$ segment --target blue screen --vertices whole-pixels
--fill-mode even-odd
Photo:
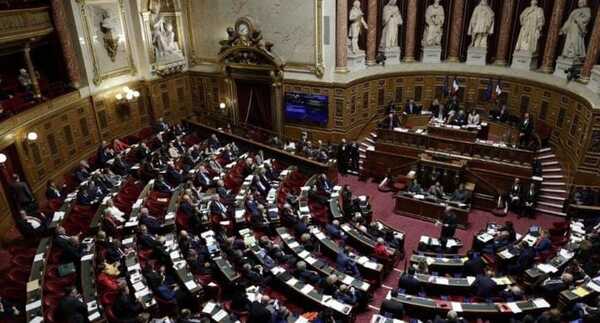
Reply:
[[[287,122],[300,123],[320,126],[325,127],[328,122],[328,97],[320,95],[313,95],[291,92],[285,93],[285,118]]]

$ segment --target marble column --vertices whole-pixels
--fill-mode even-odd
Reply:
[[[33,93],[35,98],[37,99],[41,99],[42,97],[40,88],[35,69],[30,55],[31,49],[30,45],[29,43],[25,45],[24,52],[24,56],[28,72],[32,82]]]
[[[405,55],[404,62],[415,62],[416,34],[416,27],[417,22],[416,19],[418,12],[417,0],[408,0],[408,6],[406,24],[406,34]]]
[[[465,4],[465,0],[455,0],[453,3],[451,18],[450,32],[449,37],[448,62],[459,62],[460,50],[460,45],[461,39],[463,32],[464,8]]]
[[[371,66],[376,64],[377,44],[377,33],[379,26],[377,19],[378,15],[378,9],[377,0],[369,0],[368,2],[367,23],[369,28],[367,32],[367,53],[366,61],[367,65]]]
[[[57,33],[61,45],[68,74],[71,84],[75,88],[79,88],[81,85],[81,74],[79,62],[79,59],[75,50],[77,44],[73,43],[73,38],[71,32],[75,32],[73,25],[69,22],[65,6],[67,1],[61,0],[51,0],[51,4],[54,26]]]
[[[559,38],[559,34],[562,23],[564,13],[565,9],[566,0],[555,0],[550,21],[548,26],[547,35],[543,57],[542,66],[541,64],[540,70],[545,73],[552,73],[554,70],[554,64],[556,59],[557,47]]]
[[[336,72],[348,72],[347,63],[347,55],[348,50],[347,46],[348,32],[348,0],[337,0],[336,17]]]
[[[586,57],[581,71],[580,78],[581,81],[586,83],[589,82],[591,72],[593,68],[597,63],[600,56],[600,7],[597,10],[594,26],[588,46]]]
[[[496,59],[494,63],[496,65],[506,65],[508,60],[508,53],[510,45],[510,36],[512,25],[515,0],[504,0],[501,17],[498,45],[497,48]]]

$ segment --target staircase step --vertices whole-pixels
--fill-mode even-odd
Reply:
[[[359,147],[359,152],[362,152],[363,153],[367,151],[367,148],[361,147]]]
[[[540,201],[538,201],[537,204],[553,208],[557,208],[562,210],[563,205],[555,203],[546,202]]]
[[[562,175],[544,175],[543,178],[544,180],[549,179],[561,179],[565,177]]]
[[[370,135],[371,137],[376,138],[378,137],[377,133],[375,132],[371,132]]]
[[[562,169],[560,168],[542,168],[542,172],[544,173],[557,172],[562,172]]]
[[[563,201],[567,199],[564,197],[553,195],[547,194],[543,194],[539,196],[539,199],[543,199],[557,201]]]
[[[365,137],[365,142],[371,143],[373,144],[376,142],[371,138],[367,137],[366,139]]]
[[[568,215],[565,213],[560,211],[556,211],[546,208],[536,208],[536,211],[542,213],[550,214],[560,216],[565,217]]]
[[[562,189],[550,188],[541,188],[540,191],[546,193],[552,193],[567,194],[567,191]]]
[[[547,154],[549,155],[544,155],[536,156],[535,159],[538,160],[556,160],[556,156],[553,154]]]
[[[540,154],[542,153],[551,151],[551,148],[547,147],[548,148],[543,148],[538,150],[537,153]]]
[[[544,167],[545,166],[550,166],[559,165],[558,161],[548,161],[546,162],[542,162],[542,166]]]
[[[554,186],[552,187],[561,186],[565,186],[565,184],[564,182],[548,181],[543,181],[542,183],[542,187],[549,186]]]
[[[366,154],[360,153],[359,156],[362,160],[363,159],[367,158]]]

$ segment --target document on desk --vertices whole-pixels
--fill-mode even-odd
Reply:
[[[348,285],[352,285],[352,284],[354,280],[354,278],[352,276],[346,275],[342,281],[344,284]]]
[[[502,250],[504,251],[499,252],[499,255],[504,258],[506,259],[510,259],[514,257],[514,255],[507,249]]]
[[[212,302],[207,302],[203,308],[201,312],[209,314],[213,312],[215,308],[216,304]]]
[[[554,273],[558,271],[559,270],[555,267],[549,264],[538,264],[537,267],[539,270],[547,274],[548,273]]]
[[[227,312],[225,310],[221,309],[216,314],[212,316],[213,319],[218,322],[225,318],[227,316]]]
[[[198,288],[198,286],[195,281],[191,280],[186,282],[185,283],[186,288],[189,288],[187,289],[191,291],[194,290],[197,286]]]
[[[298,242],[296,241],[292,241],[294,242],[289,243],[289,245],[288,245],[290,249],[293,249],[298,247],[299,246],[300,246]]]
[[[436,277],[436,283],[438,284],[445,285],[449,285],[449,281],[448,278],[442,277]]]
[[[40,254],[36,254],[34,257],[34,262],[36,262],[40,261],[44,259],[44,253],[38,253]]]
[[[26,312],[28,312],[37,308],[41,307],[42,302],[41,300],[37,300],[37,301],[32,302],[26,305]]]
[[[291,286],[295,286],[295,284],[299,281],[295,278],[294,277],[290,278],[287,282],[287,284]]]
[[[308,295],[308,293],[310,293],[313,289],[314,291],[314,287],[312,285],[308,285],[308,284],[306,285],[300,290],[303,294]]]
[[[475,282],[476,278],[471,276],[467,276],[469,277],[466,277],[468,284],[471,285]]]
[[[522,311],[516,302],[510,302],[506,303],[506,305],[511,311],[513,313],[518,314],[516,313],[521,313]]]
[[[580,286],[576,288],[572,291],[572,292],[579,297],[584,297],[590,294],[590,291]]]
[[[37,279],[27,282],[26,288],[26,292],[28,293],[32,291],[37,290],[40,288],[39,279]]]
[[[306,250],[301,251],[303,252],[298,253],[298,256],[304,259],[305,258],[309,257],[310,255],[310,253]],[[291,245],[290,246],[291,248]]]
[[[461,312],[463,311],[462,306],[462,304],[458,302],[451,302],[451,306],[452,310],[454,310],[456,312]]]
[[[477,239],[480,241],[484,243],[486,243],[492,240],[493,238],[494,237],[490,234],[486,233],[483,233],[479,235],[478,234]]]
[[[136,291],[140,291],[146,288],[146,287],[144,283],[140,281],[141,282],[138,282],[134,284],[133,283],[133,287]]]
[[[534,305],[538,308],[550,308],[550,304],[544,299],[542,298],[538,298],[533,300]]]
[[[92,322],[97,319],[100,318],[101,315],[100,314],[98,311],[95,311],[95,312],[88,316],[88,320],[91,322]]]
[[[590,281],[586,286],[596,292],[600,292],[600,285],[593,281]]]

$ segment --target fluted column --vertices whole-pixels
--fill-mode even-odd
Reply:
[[[597,63],[599,58],[600,52],[600,8],[598,8],[597,11],[593,30],[591,34],[591,38],[589,43],[585,61],[582,68],[581,73],[580,79],[584,82],[588,82],[590,78],[591,72],[593,68]]]
[[[551,18],[549,23],[542,64],[540,70],[545,73],[552,73],[554,69],[554,65],[556,58],[557,46],[559,38],[559,34],[562,22],[565,9],[566,0],[555,0]]]
[[[377,49],[377,31],[379,28],[377,18],[378,8],[377,4],[378,0],[368,0],[368,10],[367,23],[369,28],[367,32],[367,65],[375,65],[377,60],[375,60]]]
[[[507,63],[508,53],[510,45],[510,32],[512,27],[514,6],[515,4],[515,0],[504,0],[502,11],[498,43],[496,57],[494,64],[499,65],[506,65]]]
[[[81,76],[79,60],[75,50],[76,46],[73,42],[71,32],[76,32],[72,25],[68,20],[65,7],[66,4],[64,0],[51,0],[51,5],[54,24],[61,45],[68,74],[71,84],[75,88],[79,88],[81,85]]]
[[[463,31],[464,10],[465,0],[454,0],[451,17],[451,22],[449,38],[449,43],[448,56],[447,61],[452,62],[459,62],[460,48],[460,43]]]
[[[24,50],[24,56],[27,68],[32,84],[33,93],[35,98],[37,99],[41,99],[42,97],[40,88],[36,73],[31,57],[30,53],[31,49],[29,42],[25,47]]]
[[[405,62],[415,62],[416,30],[416,20],[418,7],[417,6],[417,0],[408,0],[408,6],[406,24],[406,37],[405,52]]]
[[[337,0],[336,17],[336,72],[348,72],[347,63],[347,55],[348,50],[347,46],[348,32],[348,0]]]

